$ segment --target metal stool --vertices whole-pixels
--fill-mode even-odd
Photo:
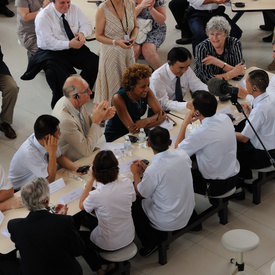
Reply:
[[[245,271],[250,274],[259,275],[256,271],[244,264],[243,257],[243,253],[246,252],[250,251],[254,249],[258,246],[260,241],[258,236],[254,233],[248,230],[240,229],[237,229],[229,231],[222,236],[221,241],[221,242],[225,249],[226,249],[233,252],[237,252],[237,259],[231,258],[230,262],[236,265],[236,266],[231,275],[235,274],[240,271]]]
[[[105,252],[99,252],[100,256],[104,259],[110,262],[115,263],[116,267],[115,269],[110,271],[110,274],[121,274],[130,275],[130,264],[129,260],[135,256],[137,252],[137,248],[134,242],[132,242],[132,243],[125,247],[115,251]]]
[[[274,261],[271,266],[271,267],[270,271],[271,275],[275,275],[275,261]]]

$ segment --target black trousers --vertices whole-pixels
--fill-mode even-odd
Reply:
[[[53,109],[56,103],[63,95],[62,88],[66,79],[72,74],[76,73],[75,68],[81,70],[80,75],[86,80],[90,87],[92,89],[96,80],[98,71],[98,65],[99,57],[90,51],[88,47],[84,45],[79,49],[73,49],[58,51],[47,51],[47,60],[43,61],[42,67],[45,72],[47,81],[52,91],[53,96],[52,99],[51,106]],[[42,55],[44,50],[38,49],[36,55],[41,53]]]
[[[186,10],[189,6],[189,2],[186,0],[173,0],[169,2],[169,7],[177,23],[181,30],[181,37],[184,38],[191,38],[193,35],[190,29],[187,17],[185,21],[184,19],[184,15]]]
[[[264,23],[267,27],[272,28],[274,28],[274,24],[272,20],[271,20],[268,15],[265,11],[261,12],[263,13]],[[275,10],[271,11],[275,14]]]
[[[165,238],[166,234],[166,233],[155,229],[151,227],[149,218],[147,216],[143,210],[141,203],[143,199],[138,196],[137,195],[136,201],[133,203],[132,208],[132,214],[135,227],[136,233],[141,242],[142,246],[148,248],[156,246],[159,242]],[[195,219],[197,215],[195,211],[195,209],[188,223],[189,225]]]

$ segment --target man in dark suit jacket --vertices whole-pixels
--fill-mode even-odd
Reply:
[[[49,207],[49,186],[47,181],[43,178],[37,178],[24,185],[21,189],[21,197],[23,205],[30,211],[29,215],[25,218],[21,218],[10,220],[8,224],[8,229],[11,235],[11,239],[20,253],[21,258],[20,267],[20,274],[25,275],[49,274],[54,275],[66,274],[67,275],[82,275],[82,268],[75,258],[83,253],[84,249],[84,243],[75,227],[72,216],[56,214],[66,214],[68,209],[66,205],[58,205],[53,209]]]

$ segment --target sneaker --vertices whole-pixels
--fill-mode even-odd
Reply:
[[[139,250],[139,254],[143,257],[145,258],[148,257],[158,249],[158,247],[156,244],[155,246],[146,248],[147,247],[144,247]]]

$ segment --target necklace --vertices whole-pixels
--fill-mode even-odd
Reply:
[[[143,110],[140,103],[140,97],[138,101],[137,101],[134,99],[129,91],[127,91],[127,94],[129,98],[130,98],[133,103],[137,104],[137,108],[138,108],[140,114],[144,113],[143,112]]]
[[[126,27],[125,29],[122,21],[123,19],[120,18],[118,13],[112,1],[113,0],[110,0],[111,3],[120,21],[122,28],[126,35],[128,35],[128,22],[126,10],[124,3],[124,1],[122,1],[124,10],[124,13],[126,21]]]

